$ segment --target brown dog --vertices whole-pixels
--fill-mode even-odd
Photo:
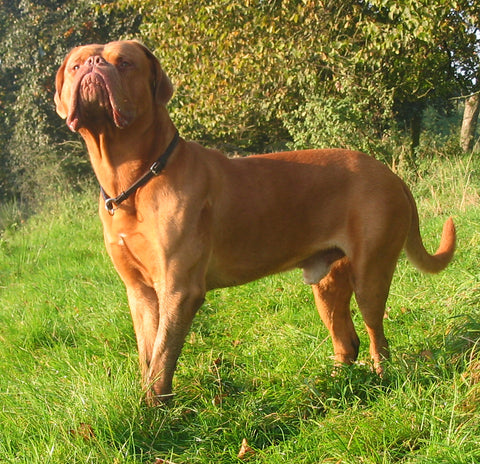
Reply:
[[[165,107],[173,92],[171,83],[154,56],[141,44],[131,41],[76,47],[66,58],[57,74],[55,100],[59,114],[73,131],[78,131],[85,140],[93,167],[102,189],[100,208],[106,247],[126,287],[137,339],[144,382],[153,401],[170,397],[175,366],[195,314],[209,289],[238,285],[267,275],[302,267],[305,281],[312,286],[318,310],[332,337],[336,362],[349,363],[357,358],[359,341],[351,319],[349,303],[354,292],[370,337],[370,353],[377,369],[381,372],[381,360],[389,354],[383,327],[383,315],[392,277],[400,252],[404,248],[409,259],[422,271],[435,273],[445,268],[452,258],[455,245],[455,229],[451,218],[445,222],[439,250],[432,256],[426,252],[420,236],[418,215],[414,199],[405,184],[383,164],[364,154],[346,150],[312,150],[228,159],[220,153],[180,139]]]

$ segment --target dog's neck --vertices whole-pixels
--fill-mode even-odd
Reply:
[[[148,125],[136,122],[124,129],[120,129],[110,124],[103,127],[101,131],[93,131],[82,127],[79,131],[86,143],[92,166],[100,184],[109,195],[116,196],[136,182],[160,156],[166,149],[175,134],[176,130],[169,117],[160,123],[157,118],[153,118],[153,122]]]

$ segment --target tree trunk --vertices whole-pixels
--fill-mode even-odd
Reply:
[[[480,108],[480,94],[477,93],[466,98],[460,137],[460,144],[463,151],[467,153],[473,150],[475,134]]]
[[[410,121],[411,148],[411,158],[415,163],[416,157],[416,151],[420,143],[421,128],[422,118],[422,110],[418,110],[414,111]]]

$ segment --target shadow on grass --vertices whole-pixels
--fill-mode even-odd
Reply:
[[[331,373],[326,372],[324,376],[305,382],[308,393],[306,407],[314,411],[324,414],[333,410],[344,410],[356,406],[366,406],[371,403],[377,401],[379,397],[385,395],[394,386],[395,382],[391,375],[387,374],[382,378],[372,371],[371,366],[362,364],[355,364],[348,366],[344,366],[338,367]],[[386,368],[387,372],[389,372],[389,367]]]
[[[453,321],[446,334],[444,344],[446,353],[450,355],[453,361],[463,357],[471,358],[477,356],[480,350],[480,310],[478,309],[470,314],[457,317]]]
[[[339,368],[333,376],[326,365],[321,368],[318,375],[306,378],[299,377],[281,381],[272,376],[267,379],[256,379],[247,372],[238,373],[239,366],[224,360],[217,367],[220,373],[204,372],[200,378],[183,376],[177,387],[177,398],[167,407],[152,408],[142,405],[128,424],[119,424],[114,436],[118,448],[129,437],[133,453],[146,463],[154,463],[157,458],[173,462],[234,462],[244,437],[255,450],[265,450],[280,443],[295,440],[301,435],[304,421],[322,421],[353,409],[367,409],[386,399],[403,385],[410,384],[406,391],[417,390],[415,386],[430,387],[464,372],[472,382],[480,382],[478,351],[480,343],[480,318],[475,314],[454,319],[447,335],[430,342],[439,349],[430,353],[406,353],[386,364],[386,374],[382,379],[366,365],[356,364]],[[407,437],[397,451],[401,455],[412,452],[422,440],[427,440],[426,431],[413,438]],[[467,370],[475,363],[477,373],[473,381],[474,369]]]
[[[156,458],[177,462],[236,462],[236,457],[244,437],[255,450],[263,450],[297,438],[302,434],[302,423],[309,420],[321,420],[333,410],[345,410],[359,404],[367,404],[374,401],[389,389],[389,383],[370,371],[368,366],[351,366],[342,369],[333,377],[325,370],[325,374],[313,380],[295,379],[283,385],[269,379],[260,383],[252,378],[242,385],[225,376],[220,399],[216,393],[219,389],[205,377],[199,385],[178,385],[176,400],[164,407],[152,408],[142,405],[137,415],[128,425],[120,424],[114,433],[118,438],[117,448],[131,434],[130,440],[136,456],[142,457],[142,462],[154,463]]]

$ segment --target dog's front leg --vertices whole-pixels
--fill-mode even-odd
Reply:
[[[159,323],[159,303],[157,293],[153,286],[148,284],[149,280],[145,278],[141,271],[132,265],[131,253],[126,249],[123,239],[120,246],[112,240],[106,240],[106,247],[111,257],[117,271],[124,282],[127,292],[127,296],[135,333],[138,347],[139,359],[142,377],[142,382],[145,388],[148,384],[148,373]]]
[[[148,379],[148,372],[152,357],[153,349],[158,329],[159,320],[158,299],[156,292],[153,288],[144,284],[139,280],[135,280],[133,284],[127,285],[127,295],[137,341],[142,379],[143,385],[147,385]]]
[[[178,358],[181,352],[185,338],[188,333],[195,315],[198,309],[204,301],[205,291],[199,288],[195,289],[190,286],[183,289],[166,286],[157,290],[160,318],[148,374],[148,383],[150,387],[148,393],[148,400],[152,403],[159,403],[169,400],[172,395],[172,381]]]

